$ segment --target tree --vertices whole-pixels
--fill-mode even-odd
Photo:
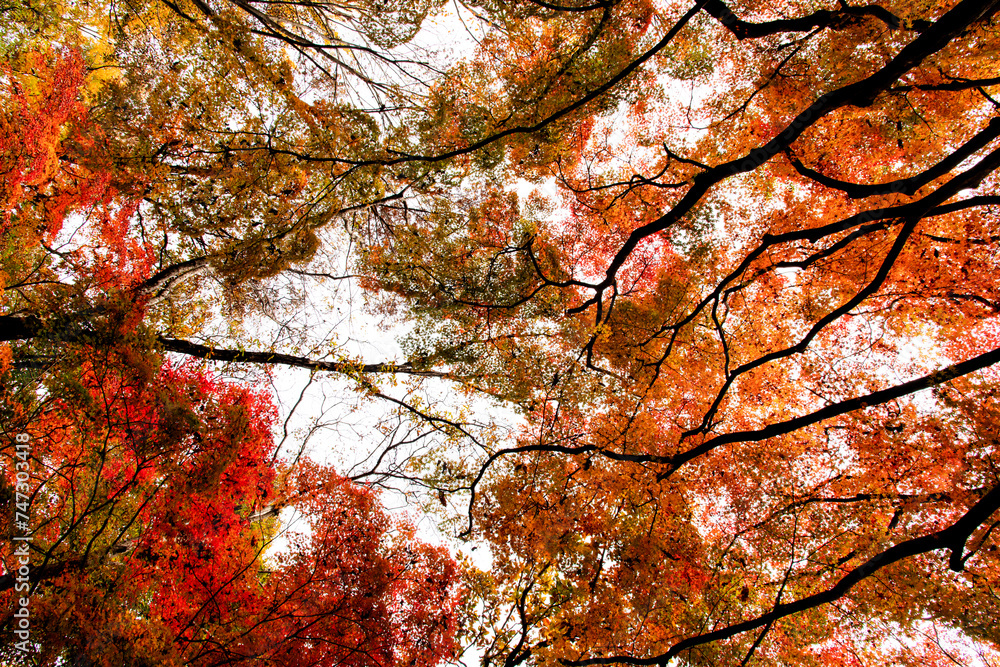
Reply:
[[[27,368],[73,346],[107,346],[109,334],[136,338],[138,350],[275,366],[303,366],[344,376],[366,395],[387,401],[438,436],[437,447],[408,457],[408,434],[386,446],[404,459],[391,475],[429,488],[447,526],[491,546],[491,571],[468,570],[470,641],[481,643],[485,662],[549,664],[859,664],[933,664],[978,651],[985,661],[995,654],[998,480],[995,455],[997,197],[996,2],[816,3],[481,2],[456,9],[477,40],[465,59],[412,56],[433,3],[381,13],[372,5],[219,2],[131,3],[106,35],[119,76],[101,85],[84,114],[109,139],[95,146],[61,141],[65,164],[100,165],[140,198],[125,235],[157,253],[148,270],[117,288],[87,288],[84,270],[61,292],[27,277],[12,281],[4,313],[16,365]],[[381,314],[410,322],[399,363],[328,354],[330,339],[284,310],[277,318],[283,340],[307,341],[308,353],[211,329],[208,304],[228,297],[231,315],[277,312],[289,276],[341,278],[361,290]],[[476,431],[462,414],[492,400],[520,413],[503,426]],[[66,41],[59,23],[40,11],[18,21],[37,26],[31,39]],[[427,399],[442,381],[451,384],[458,417]],[[344,258],[340,274],[323,266],[330,254]]]
[[[446,551],[422,543],[405,520],[386,516],[376,494],[329,469],[305,462],[281,463],[273,436],[275,414],[265,393],[221,382],[197,366],[165,364],[149,311],[168,291],[208,266],[208,255],[173,261],[152,249],[153,229],[142,228],[140,205],[158,176],[116,156],[88,96],[93,93],[80,51],[30,52],[5,70],[12,100],[4,124],[5,332],[3,379],[4,431],[30,436],[30,478],[15,474],[13,441],[5,445],[4,514],[31,507],[30,580],[26,591],[16,576],[20,543],[6,540],[0,590],[9,607],[2,630],[12,640],[15,599],[31,599],[33,658],[9,641],[5,660],[82,664],[216,664],[257,661],[273,664],[436,664],[454,652],[456,567]],[[278,524],[277,508],[295,509],[311,527],[305,535]],[[66,251],[57,237],[81,216],[83,241]],[[364,373],[365,366],[345,360],[327,363],[329,371]],[[186,341],[174,342],[189,356],[211,357],[211,350]],[[277,532],[293,546],[277,555],[270,554]]]
[[[41,661],[88,660],[90,664],[227,664],[262,660],[274,664],[382,664],[433,665],[452,653],[456,567],[445,551],[419,542],[410,526],[386,516],[373,492],[317,465],[292,471],[276,464],[271,428],[275,413],[266,396],[217,381],[194,366],[154,368],[155,361],[126,348],[84,358],[48,387],[53,399],[26,407],[15,403],[18,382],[6,368],[5,414],[32,439],[28,480],[15,475],[14,465],[4,473],[4,506],[12,517],[15,498],[32,520],[29,588],[19,587],[14,567],[0,577],[3,597],[31,596],[32,641],[41,645]],[[292,546],[277,556],[269,554],[278,530],[276,508],[295,506],[312,526],[308,533],[281,531]],[[6,540],[4,562],[17,562],[16,542]],[[13,626],[13,603],[3,622],[8,634]],[[7,658],[27,657],[12,650]]]
[[[993,97],[995,45],[986,38],[996,7],[970,3],[936,7],[791,8],[781,20],[753,8],[701,2],[658,32],[677,39],[649,47],[664,60],[645,80],[655,94],[658,73],[712,86],[698,106],[671,105],[670,97],[636,96],[625,110],[569,122],[536,168],[511,149],[502,174],[554,178],[560,189],[561,216],[478,198],[469,218],[412,215],[379,239],[372,280],[416,302],[415,312],[439,325],[468,368],[508,364],[493,386],[520,404],[530,424],[516,442],[496,449],[451,488],[473,491],[466,527],[493,544],[493,571],[479,588],[488,607],[509,605],[483,637],[490,661],[570,664],[664,664],[675,657],[706,664],[894,661],[919,664],[948,657],[926,632],[936,623],[961,628],[974,643],[998,641],[971,609],[994,609],[995,548],[989,552],[999,496],[990,424],[996,361],[991,253],[997,130]],[[882,622],[907,628],[898,646],[877,646],[867,632]],[[706,131],[696,142],[672,130],[694,125]],[[913,337],[922,339],[927,355],[914,359]]]

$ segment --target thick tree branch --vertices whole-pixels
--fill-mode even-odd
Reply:
[[[208,271],[210,267],[210,259],[206,257],[199,257],[171,265],[161,270],[139,285],[135,290],[137,296],[146,298],[147,305],[155,304],[165,299],[174,287],[187,280]]]
[[[366,364],[312,359],[305,357],[272,352],[240,350],[215,348],[185,340],[160,335],[156,338],[164,350],[208,360],[227,362],[279,365],[346,374],[373,373],[405,374],[414,376],[453,379],[452,375],[444,372],[418,369],[409,362],[401,363],[370,363]],[[61,330],[55,333],[46,332],[44,323],[36,316],[0,316],[0,341],[28,340],[38,337],[72,343],[80,338],[78,332]]]
[[[848,7],[843,5],[841,10],[820,10],[804,17],[768,21],[760,23],[751,23],[738,18],[722,0],[712,0],[706,4],[705,11],[716,19],[739,39],[751,39],[789,32],[806,32],[819,28],[842,29],[855,24],[865,17],[876,18],[893,30],[906,29],[920,32],[930,27],[931,22],[922,19],[906,22],[879,5],[869,5],[861,7]]]
[[[74,559],[76,560],[62,561],[47,564],[40,566],[31,566],[28,577],[30,582],[34,584],[59,577],[68,571],[70,571],[82,568],[85,564],[84,559]],[[6,591],[14,588],[16,584],[16,568],[8,573],[0,576],[0,592]]]
[[[316,371],[326,371],[346,374],[377,373],[404,374],[424,377],[451,378],[449,374],[436,371],[416,369],[409,361],[402,364],[390,363],[373,363],[365,364],[350,362],[320,360],[273,352],[237,350],[211,347],[185,340],[166,337],[161,335],[156,338],[164,350],[213,361],[275,365],[305,368]]]

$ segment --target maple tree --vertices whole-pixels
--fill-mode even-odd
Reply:
[[[80,360],[125,339],[132,364],[168,353],[237,365],[300,367],[339,376],[357,392],[385,402],[437,440],[435,447],[413,453],[414,434],[396,429],[375,462],[401,457],[384,476],[431,490],[427,503],[458,536],[487,546],[492,562],[486,572],[467,565],[466,639],[479,645],[486,664],[870,664],[926,664],[997,659],[999,479],[996,460],[997,265],[997,2],[847,2],[470,2],[455,10],[476,39],[467,54],[453,62],[417,57],[422,29],[445,5],[217,2],[131,2],[112,28],[98,27],[100,46],[67,42],[66,22],[100,26],[101,2],[74,7],[65,20],[41,10],[18,17],[20,58],[4,72],[12,95],[4,125],[6,244],[4,321],[15,370],[43,369],[55,396],[69,395],[54,359],[70,350]],[[408,321],[401,361],[367,361],[338,349],[315,319],[293,324],[306,299],[287,296],[291,279],[350,281],[382,316]],[[344,532],[344,512],[376,517],[376,500],[328,470],[296,458],[287,478],[331,495],[301,494],[330,550],[378,538]],[[294,636],[275,603],[314,604],[248,575],[246,583],[216,589],[220,600],[238,589],[266,602],[236,623]],[[373,586],[397,591],[417,625],[445,587],[384,583],[395,565],[353,564]],[[196,632],[223,632],[220,651],[264,653],[263,647],[207,615],[193,618],[187,656],[218,660]],[[281,332],[270,345],[237,329],[211,330],[212,300],[225,301],[232,320],[266,312]],[[85,215],[88,242],[63,252],[51,244],[69,212]],[[392,649],[358,638],[366,655],[433,662],[448,651]],[[327,565],[306,554],[288,561],[305,583],[324,579]],[[516,412],[478,429],[467,414],[496,403]],[[330,617],[314,636],[351,634]],[[320,595],[356,614],[367,602]],[[23,93],[28,70],[44,82],[40,92]],[[457,409],[431,398],[444,382]],[[19,126],[33,128],[30,142],[12,140]],[[236,395],[213,384],[219,405]],[[444,557],[421,551],[427,568]],[[280,646],[267,660],[289,660]]]
[[[153,325],[157,300],[177,282],[207,267],[208,255],[179,260],[155,251],[140,216],[158,174],[117,156],[90,98],[95,93],[79,49],[29,53],[4,71],[11,98],[3,124],[4,192],[4,340],[2,372],[4,431],[30,436],[32,473],[27,482],[5,465],[3,482],[4,534],[10,539],[15,496],[31,508],[30,588],[15,586],[18,557],[9,539],[4,546],[0,593],[8,610],[1,625],[8,640],[14,631],[13,600],[31,595],[33,653],[5,643],[4,660],[100,664],[223,664],[252,661],[273,664],[435,665],[454,652],[456,568],[445,550],[423,544],[407,521],[386,516],[375,493],[328,468],[306,462],[284,463],[278,458],[273,409],[264,393],[221,382],[194,366],[164,364]],[[59,236],[82,217],[82,242],[61,250]],[[279,510],[296,511],[305,533],[279,525]],[[364,366],[344,360],[329,365],[342,373],[363,372]],[[277,534],[290,546],[271,554]]]
[[[54,376],[49,398],[24,405],[15,400],[27,390],[12,376],[8,358],[5,370],[4,412],[9,424],[31,436],[33,465],[27,482],[5,470],[4,505],[13,507],[14,489],[25,490],[34,518],[31,547],[32,640],[40,646],[40,661],[87,658],[93,664],[217,664],[261,660],[275,664],[434,665],[453,651],[456,569],[448,553],[417,541],[411,526],[386,516],[374,492],[313,463],[293,471],[276,464],[271,426],[275,416],[267,397],[217,380],[193,366],[155,368],[155,358],[142,358],[129,348],[96,354]],[[277,509],[295,507],[311,529],[285,534],[292,546],[276,555],[268,554],[278,530]],[[6,599],[16,595],[13,569],[0,577],[0,590]],[[2,553],[5,562],[16,562],[9,542]],[[13,627],[10,610],[4,617],[5,630]]]
[[[660,13],[663,24],[640,57],[662,57],[662,68],[626,66],[648,89],[581,118],[563,114],[557,138],[547,140],[527,121],[537,145],[524,153],[514,146],[461,218],[448,210],[400,217],[394,230],[376,236],[372,280],[416,302],[415,313],[436,326],[462,369],[505,368],[486,380],[486,389],[519,404],[528,422],[515,443],[495,448],[448,488],[473,494],[458,528],[491,543],[494,563],[477,590],[494,614],[482,637],[488,662],[584,665],[692,663],[705,664],[866,664],[870,659],[918,665],[950,660],[952,648],[935,642],[939,625],[960,629],[966,655],[989,655],[998,638],[984,619],[995,613],[997,474],[992,419],[996,351],[993,260],[997,120],[993,5],[789,7],[775,9],[708,2]],[[547,209],[501,195],[503,182],[525,176],[554,180],[557,201]],[[516,34],[467,69],[491,68]],[[612,4],[592,12],[626,11]]]

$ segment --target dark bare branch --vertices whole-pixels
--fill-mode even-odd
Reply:
[[[874,18],[881,21],[891,29],[898,30],[902,29],[920,32],[930,27],[932,23],[923,19],[905,22],[891,12],[878,5],[869,5],[861,7],[842,6],[840,10],[820,10],[806,16],[792,19],[782,19],[756,23],[747,22],[737,17],[722,0],[712,0],[705,6],[705,11],[716,19],[739,39],[754,39],[772,35],[793,32],[807,32],[818,28],[839,29],[850,27],[866,17]]]

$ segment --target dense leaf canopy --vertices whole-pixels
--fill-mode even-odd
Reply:
[[[3,473],[2,632],[14,647],[19,596],[30,595],[32,646],[0,654],[21,664],[435,665],[447,660],[499,665],[994,665],[1000,658],[1000,463],[998,459],[1000,326],[1000,1],[850,3],[819,0],[558,0],[444,2],[197,0],[0,1],[0,346]],[[18,536],[31,536],[29,591],[17,590]],[[414,521],[452,542],[434,547]]]

